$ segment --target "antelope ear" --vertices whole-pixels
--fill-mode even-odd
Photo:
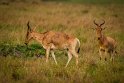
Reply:
[[[33,29],[32,31],[35,31],[36,29],[39,25],[38,23]]]
[[[104,30],[105,30],[106,27],[105,27],[103,28],[101,29]]]
[[[97,28],[92,28],[90,29],[95,30]]]
[[[32,31],[35,31],[37,27],[34,27]]]

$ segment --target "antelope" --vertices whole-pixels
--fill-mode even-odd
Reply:
[[[116,49],[116,41],[112,38],[108,36],[106,36],[102,33],[102,29],[103,30],[106,28],[102,28],[102,25],[106,24],[105,23],[104,19],[103,22],[104,23],[98,24],[96,23],[94,19],[94,24],[98,27],[95,28],[98,41],[99,45],[99,50],[100,60],[101,60],[103,56],[102,53],[103,51],[104,53],[104,58],[106,62],[107,58],[107,54],[111,55],[110,56],[110,60],[113,60],[113,57],[115,53],[117,53],[115,49]]]
[[[35,31],[36,27],[33,29],[32,30],[29,24],[29,20],[27,24],[28,27],[25,41],[25,44],[28,45],[29,41],[31,41],[33,39],[40,43],[46,51],[46,62],[48,62],[49,53],[50,54],[51,54],[56,64],[57,64],[57,63],[54,52],[56,51],[54,50],[67,50],[68,58],[68,60],[65,66],[66,67],[67,67],[72,58],[73,55],[76,59],[76,65],[78,65],[78,54],[80,50],[80,43],[79,39],[73,36],[60,32],[51,31],[47,31],[42,33],[39,33]],[[78,47],[78,49],[75,48]]]

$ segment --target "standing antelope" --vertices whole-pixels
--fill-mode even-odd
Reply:
[[[103,19],[103,23],[99,24],[96,23],[94,19],[94,24],[98,27],[95,28],[97,37],[98,38],[99,48],[100,61],[103,55],[102,54],[103,51],[105,53],[104,58],[106,62],[107,53],[109,53],[111,61],[113,59],[114,53],[117,53],[115,49],[116,47],[116,42],[113,38],[106,36],[102,33],[102,30],[106,28],[101,28],[102,25],[106,23],[105,22]]]
[[[68,35],[64,33],[59,32],[49,31],[43,33],[39,33],[34,31],[35,29],[36,28],[32,29],[30,27],[29,23],[28,21],[27,26],[28,26],[26,38],[25,42],[26,46],[29,42],[29,41],[33,39],[39,42],[43,47],[46,51],[46,62],[48,62],[48,59],[50,52],[52,56],[56,64],[57,64],[56,58],[55,57],[54,52],[56,49],[67,50],[68,56],[68,60],[65,66],[66,67],[67,67],[69,63],[72,58],[72,54],[76,59],[76,65],[78,65],[78,55],[80,48],[80,43],[79,39],[76,38],[72,36]],[[76,48],[78,44],[78,50],[76,53]]]

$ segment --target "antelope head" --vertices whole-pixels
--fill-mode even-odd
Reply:
[[[101,37],[102,39],[102,30],[106,29],[105,28],[101,28],[103,27],[101,26],[105,24],[105,21],[103,19],[103,23],[99,24],[98,25],[94,19],[94,24],[98,27],[95,28],[98,40],[100,40]]]
[[[27,25],[28,29],[27,27],[27,32],[25,40],[25,43],[27,46],[29,42],[32,38],[33,40],[33,35],[34,31],[36,28],[36,27],[33,29],[32,30],[29,24],[29,20],[28,22]]]

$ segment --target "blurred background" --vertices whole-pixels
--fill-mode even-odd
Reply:
[[[0,0],[0,83],[124,83],[124,44],[124,0]],[[68,57],[66,52],[61,51],[57,50],[55,54],[56,54],[56,58],[58,62],[56,66],[53,59],[50,54],[49,63],[45,63],[45,51],[41,45],[37,41],[33,40],[30,43],[28,47],[24,44],[26,36],[27,28],[27,22],[30,21],[31,28],[37,27],[35,31],[40,33],[52,30],[61,32],[73,35],[79,39],[81,43],[81,49],[79,55],[79,65],[77,68],[75,65],[75,58],[72,59],[67,68],[64,68],[66,62]],[[95,19],[97,23],[101,23],[105,19],[105,24],[101,27],[106,28],[103,32],[106,36],[109,36],[113,38],[117,41],[117,48],[118,54],[114,56],[115,58],[113,62],[109,61],[99,61],[99,55],[98,50],[99,48],[96,36],[96,32],[92,28],[96,27],[93,22]]]

